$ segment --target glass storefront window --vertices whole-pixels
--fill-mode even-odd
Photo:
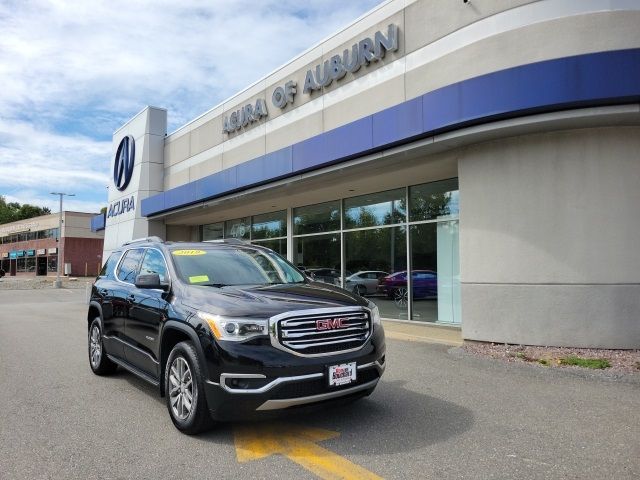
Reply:
[[[281,237],[285,237],[287,234],[287,215],[286,210],[259,215],[252,216],[251,235],[252,240],[256,240]]]
[[[25,272],[26,270],[26,259],[24,258],[18,258],[17,261],[17,266],[16,271],[19,272]]]
[[[51,238],[58,238],[58,228],[44,230],[31,232],[26,232],[8,235],[0,238],[0,244],[6,244],[19,242],[24,241],[28,241],[40,239]]]
[[[57,257],[56,255],[52,255],[48,257],[48,261],[47,263],[49,272],[56,272],[57,270]]]
[[[308,273],[313,274],[316,280],[339,285],[340,283],[341,267],[340,234],[325,234],[306,237],[294,238],[293,243],[294,252],[293,259],[294,264],[305,269]]]
[[[287,211],[281,211],[268,213],[202,226],[203,240],[222,238],[240,238],[271,249],[283,256],[290,255],[294,264],[304,269],[317,280],[338,285],[364,296],[378,305],[383,317],[442,323],[460,323],[460,286],[458,232],[459,199],[457,178],[445,180],[295,208],[292,209],[293,232],[287,232]],[[287,252],[287,236],[292,235],[293,251]],[[411,252],[407,252],[407,235],[410,235]],[[407,272],[407,259],[411,259],[411,273]],[[341,259],[343,253],[345,262],[343,279]]]
[[[257,245],[272,249],[277,253],[286,258],[287,252],[287,241],[285,237],[281,239],[265,240],[253,242]]]
[[[400,223],[405,221],[406,211],[405,188],[376,193],[345,199],[344,204],[344,228],[359,228],[395,224]]]
[[[239,239],[248,240],[250,236],[250,217],[238,218],[240,219],[229,220],[225,222],[225,238],[235,238]]]
[[[35,273],[36,269],[36,261],[35,257],[29,257],[31,258],[26,258],[26,271],[31,273]]]
[[[203,225],[202,230],[202,240],[204,241],[211,240],[215,240],[224,238],[224,222],[219,222],[217,223]]]
[[[382,317],[408,320],[406,294],[406,226],[349,231],[344,234],[346,271],[344,284],[346,289],[365,296],[378,305]]]
[[[293,210],[294,220],[294,234],[298,235],[305,234],[319,233],[340,230],[340,201],[332,201],[319,204],[296,208]]]
[[[459,202],[458,179],[454,178],[410,187],[409,191],[410,207],[410,221],[419,221],[424,220],[456,218],[459,213]]]
[[[453,323],[460,323],[460,290],[458,221],[441,222],[416,225],[410,226],[412,250],[412,303],[413,320],[430,322]]]

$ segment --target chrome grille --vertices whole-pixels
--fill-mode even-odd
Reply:
[[[328,312],[317,313],[307,312],[296,312],[276,322],[276,332],[277,342],[285,350],[305,356],[324,355],[354,350],[362,347],[368,339],[372,329],[370,316],[368,311],[358,309],[358,310],[343,311],[335,310]]]

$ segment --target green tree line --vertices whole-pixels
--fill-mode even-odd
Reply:
[[[0,224],[4,224],[16,221],[23,220],[51,213],[49,208],[36,206],[28,204],[21,204],[17,202],[11,202],[7,203],[5,197],[0,195]]]

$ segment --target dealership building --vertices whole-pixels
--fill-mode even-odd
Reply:
[[[93,230],[105,229],[104,257],[127,240],[152,235],[175,241],[238,238],[274,249],[294,263],[363,294],[379,305],[383,317],[392,321],[457,328],[464,339],[522,344],[619,348],[640,348],[640,191],[640,2],[632,0],[393,0],[384,3],[247,88],[171,133],[167,132],[167,110],[149,106],[115,132],[107,214],[93,219]]]
[[[97,276],[102,264],[103,243],[104,231],[92,231],[91,222],[95,214],[69,211],[62,211],[62,233],[59,229],[59,213],[51,214],[0,225],[0,266],[7,276],[44,276],[57,274],[58,257],[62,266],[61,273],[76,276]]]

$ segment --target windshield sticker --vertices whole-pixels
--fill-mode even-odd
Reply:
[[[189,282],[192,283],[200,283],[207,282],[209,281],[209,277],[206,275],[200,275],[196,276],[190,276],[189,278]]]
[[[176,250],[172,252],[173,255],[178,256],[192,256],[205,255],[207,251],[201,250]]]

